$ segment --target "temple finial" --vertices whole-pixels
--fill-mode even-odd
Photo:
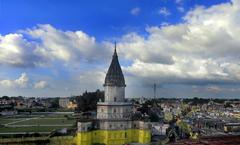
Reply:
[[[117,41],[114,42],[115,46],[114,49],[115,47],[114,52],[116,55],[116,46],[117,48],[116,44],[117,46],[116,42]]]
[[[117,48],[116,44],[117,45],[115,41],[114,43],[114,52],[113,56],[117,56],[116,46]]]

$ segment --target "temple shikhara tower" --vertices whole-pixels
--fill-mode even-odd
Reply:
[[[149,126],[147,122],[140,121],[136,121],[132,120],[133,110],[133,103],[125,101],[125,88],[126,86],[124,76],[119,63],[116,48],[116,43],[111,63],[106,75],[104,85],[105,94],[104,101],[99,101],[97,104],[97,115],[96,119],[88,120],[83,120],[78,123],[78,128],[77,141],[79,145],[90,145],[96,143],[103,143],[107,145],[121,145],[127,143],[140,143],[145,144],[150,142],[151,136]]]
[[[105,90],[105,98],[104,102],[98,102],[97,107],[97,117],[100,121],[100,129],[106,129],[110,130],[119,129],[124,129],[131,128],[131,116],[133,113],[133,108],[132,103],[128,102],[125,102],[125,88],[126,86],[123,74],[119,63],[117,54],[116,49],[116,44],[115,46],[115,50],[113,55],[111,64],[106,75],[105,80],[104,86]]]

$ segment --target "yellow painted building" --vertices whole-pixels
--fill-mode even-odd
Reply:
[[[149,143],[151,139],[151,135],[150,130],[130,129],[128,130],[118,130],[114,131],[104,130],[98,130],[80,133],[76,133],[78,134],[76,136],[54,137],[50,139],[50,144],[53,145],[92,145],[96,144],[115,145],[119,145],[131,143],[138,143],[145,144]]]
[[[148,130],[130,129],[126,130],[98,130],[89,132],[79,133],[78,132],[77,138],[77,142],[80,143],[76,145],[91,145],[95,143],[103,143],[107,145],[120,145],[135,142],[145,144],[150,142],[151,136],[150,131]]]

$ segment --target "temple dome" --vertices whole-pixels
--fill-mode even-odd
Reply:
[[[112,61],[109,68],[105,78],[105,81],[104,86],[118,86],[123,87],[127,86],[125,84],[124,76],[121,69],[118,59],[118,56],[116,50],[116,44],[115,47],[114,53],[112,57]]]

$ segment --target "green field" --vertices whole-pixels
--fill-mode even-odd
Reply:
[[[0,124],[5,125],[5,127],[0,127],[0,133],[4,133],[25,132],[50,132],[56,129],[68,128],[72,128],[77,120],[66,118],[65,115],[40,115],[38,116],[33,116],[35,117],[29,116],[30,117],[23,116],[25,117],[18,116],[20,117],[4,118],[0,118]]]
[[[56,119],[54,118],[50,119],[52,118],[35,118],[37,119],[33,119],[21,122],[16,123],[13,125],[61,125],[68,124],[72,124],[76,121],[72,120],[69,120],[65,118]]]
[[[0,118],[0,124],[5,124],[17,121],[21,120],[21,118]]]
[[[62,127],[15,127],[17,128],[11,127],[3,127],[5,128],[0,128],[0,133],[8,133],[17,132],[15,133],[20,132],[27,132],[25,133],[30,132],[39,132],[37,133],[46,132],[50,132],[56,129],[64,128]]]

